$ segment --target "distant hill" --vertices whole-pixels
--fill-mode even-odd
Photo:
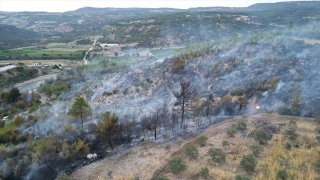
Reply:
[[[250,9],[258,9],[262,10],[273,9],[280,9],[297,8],[315,8],[320,9],[320,1],[293,1],[291,2],[286,2],[268,3],[260,3],[254,4],[248,7]]]
[[[66,13],[75,14],[98,14],[110,12],[127,12],[125,13],[134,12],[148,12],[156,10],[163,11],[177,11],[181,9],[167,8],[114,8],[108,7],[104,8],[88,7],[84,7],[73,11],[69,11]]]
[[[0,24],[0,50],[3,49],[7,49],[22,46],[32,44],[39,36],[37,33],[30,31],[22,29],[20,29],[14,26],[10,25],[6,25]]]

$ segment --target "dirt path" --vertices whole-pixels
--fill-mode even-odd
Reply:
[[[38,77],[34,79],[29,80],[21,83],[15,84],[17,85],[13,86],[19,88],[20,91],[29,91],[36,88],[43,82],[47,79],[54,78],[56,78],[57,74],[48,74],[50,75],[46,75]]]

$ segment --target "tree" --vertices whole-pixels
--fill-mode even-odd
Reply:
[[[97,129],[97,134],[98,138],[104,139],[106,135],[108,138],[108,142],[112,150],[113,150],[113,147],[111,141],[111,132],[114,126],[118,121],[118,117],[114,112],[111,116],[111,113],[108,111],[106,111],[106,112],[102,114],[102,120],[98,122]]]
[[[14,87],[15,88],[11,88],[5,95],[5,99],[7,103],[14,103],[18,101],[21,97],[21,95],[19,89]]]
[[[79,97],[77,98],[76,98],[71,108],[68,113],[68,115],[70,115],[74,117],[79,117],[80,115],[80,119],[82,124],[82,129],[83,127],[83,117],[92,114],[91,109],[87,102],[85,101],[83,97]]]
[[[298,117],[301,113],[301,107],[305,104],[304,100],[301,96],[301,91],[297,91],[293,93],[293,98],[292,102],[290,106],[291,111],[292,109],[292,114],[294,115],[298,115]]]
[[[56,173],[55,172],[51,166],[49,164],[49,160],[54,159],[56,154],[56,148],[55,143],[56,141],[53,135],[51,133],[47,138],[41,137],[41,139],[37,141],[37,142],[33,149],[32,159],[40,165],[43,163],[54,173]]]
[[[256,166],[257,162],[255,158],[254,159],[253,155],[249,154],[251,155],[244,156],[240,162],[240,166],[245,170],[248,172],[253,172]]]
[[[196,90],[190,85],[190,80],[189,82],[185,82],[184,81],[180,82],[180,84],[181,87],[180,92],[175,92],[173,91],[174,96],[177,98],[177,101],[175,105],[177,105],[181,106],[181,112],[182,110],[180,128],[181,129],[183,128],[184,120],[185,110],[187,106],[185,105],[189,102],[194,98],[196,94]]]
[[[89,145],[87,144],[85,144],[85,142],[83,140],[79,139],[78,140],[75,144],[75,153],[81,156],[82,157],[89,153],[90,149]]]
[[[126,119],[123,123],[124,128],[124,132],[127,143],[130,143],[131,139],[131,135],[132,131],[131,128],[132,130],[133,121],[130,121],[126,116]]]

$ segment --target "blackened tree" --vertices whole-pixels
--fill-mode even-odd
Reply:
[[[184,121],[184,117],[186,108],[188,108],[187,103],[191,102],[191,101],[196,95],[196,91],[190,84],[190,80],[189,82],[183,82],[185,81],[180,82],[180,84],[181,87],[180,92],[175,92],[173,91],[174,96],[177,98],[177,102],[176,105],[179,105],[181,108],[181,116],[180,129],[184,128],[183,127]]]

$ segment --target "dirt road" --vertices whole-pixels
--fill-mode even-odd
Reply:
[[[16,84],[14,87],[16,87],[21,91],[29,91],[36,88],[43,82],[47,79],[54,78],[56,78],[57,74],[48,74],[50,75],[46,75],[38,77],[34,79],[31,79],[31,80]]]
[[[0,68],[0,72],[6,71],[7,70],[12,69],[16,67],[15,65],[7,65],[9,66],[5,66]]]

